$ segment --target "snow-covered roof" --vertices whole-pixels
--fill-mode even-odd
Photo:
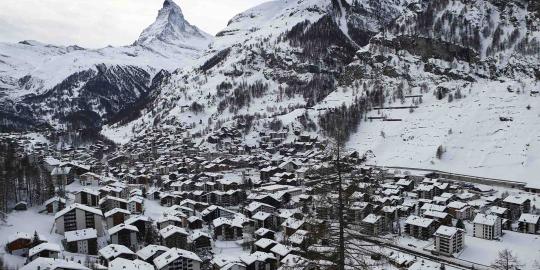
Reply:
[[[50,251],[59,252],[61,251],[61,247],[57,244],[53,243],[49,243],[47,241],[46,243],[42,243],[34,247],[29,250],[28,255],[30,257],[39,253],[42,251],[46,250]]]
[[[164,246],[158,245],[148,245],[136,252],[136,253],[138,257],[144,260],[146,260],[160,251],[164,251],[165,252],[169,250],[169,248]]]
[[[127,259],[121,258],[115,258],[114,260],[109,263],[108,270],[128,270],[126,269],[135,270],[154,270],[154,266],[144,261],[137,259],[132,261]]]
[[[474,217],[473,223],[486,225],[493,226],[494,226],[497,221],[501,219],[498,216],[494,215],[490,215],[479,213]]]
[[[443,212],[428,210],[426,211],[424,211],[423,214],[425,216],[437,218],[443,219],[447,217],[450,214]]]
[[[42,204],[47,205],[53,202],[58,201],[62,203],[66,203],[66,199],[58,197],[59,196],[54,196],[56,197],[53,197],[49,199]]]
[[[130,224],[132,224],[140,220],[147,222],[150,222],[150,217],[142,215],[138,215],[136,216],[132,216],[123,223]]]
[[[277,244],[273,246],[270,250],[272,252],[279,255],[279,256],[283,257],[290,253],[291,251],[291,249],[283,244],[277,243]]]
[[[411,215],[406,219],[405,224],[407,224],[411,225],[425,228],[430,226],[434,221],[433,219],[425,218],[413,215]]]
[[[258,261],[265,261],[268,259],[276,259],[274,255],[272,253],[268,253],[258,251],[251,254],[245,254],[241,256],[240,255],[240,260],[246,264],[246,265],[250,265],[255,262]]]
[[[462,231],[461,229],[454,227],[452,227],[441,225],[434,234],[435,235],[439,236],[452,237],[461,230]]]
[[[65,237],[67,242],[81,241],[84,240],[97,238],[97,233],[96,229],[91,228],[87,228],[87,229],[78,230],[65,232]]]
[[[304,223],[304,221],[303,220],[299,220],[291,217],[287,219],[280,225],[282,226],[294,229],[299,229]]]
[[[188,237],[188,242],[192,242],[198,239],[199,238],[203,237],[211,239],[213,238],[207,233],[200,230],[195,230],[197,231],[193,231]]]
[[[101,210],[87,206],[82,204],[75,203],[68,206],[55,214],[55,219],[57,219],[67,213],[75,209],[78,209],[95,214],[101,216],[102,216],[102,214]]]
[[[270,233],[275,233],[275,232],[269,229],[261,227],[262,228],[257,229],[254,233],[259,236],[265,235],[267,233],[272,232]]]
[[[117,233],[123,230],[127,230],[135,232],[139,232],[138,228],[136,226],[130,225],[123,223],[122,223],[113,227],[108,230],[109,235],[112,235]]]
[[[381,216],[378,216],[374,214],[370,214],[368,215],[361,221],[369,224],[374,224],[380,220],[381,218]]]
[[[501,207],[497,206],[492,206],[489,208],[489,212],[495,214],[500,215],[502,215],[509,209]]]
[[[20,270],[29,270],[44,269],[42,270],[51,269],[60,269],[81,270],[90,270],[90,269],[78,263],[72,261],[68,261],[63,259],[47,258],[43,257],[39,257],[20,268]]]
[[[186,250],[175,248],[173,248],[162,254],[153,260],[154,264],[158,270],[162,269],[163,268],[173,262],[179,258],[183,258],[190,259],[195,261],[202,262],[202,260],[194,253]]]
[[[265,238],[262,238],[258,240],[253,244],[256,246],[264,249],[273,244],[277,244],[278,243],[274,240]]]
[[[271,208],[272,209],[276,208],[272,206],[264,203],[254,201],[249,204],[249,205],[245,207],[246,210],[252,212],[256,210],[260,207],[262,206]]]
[[[444,212],[446,210],[446,206],[439,205],[427,203],[421,207],[422,212],[423,211],[425,211],[429,210],[433,211]]]
[[[117,213],[122,213],[128,215],[132,214],[128,210],[120,208],[115,208],[109,211],[104,213],[104,217],[106,218],[111,216]]]
[[[506,197],[503,201],[507,203],[518,204],[523,204],[528,200],[530,200],[526,197],[522,196],[511,195],[507,197]]]
[[[173,225],[170,225],[160,230],[159,233],[163,238],[167,238],[173,235],[174,234],[179,233],[187,236],[188,234],[188,232],[183,228],[178,227]]]
[[[469,205],[468,204],[463,202],[458,201],[454,201],[452,202],[451,202],[446,206],[450,207],[448,208],[461,209],[465,207]]]
[[[522,213],[518,221],[521,222],[532,224],[539,224],[540,219],[540,215],[530,214],[526,213]]]
[[[114,244],[109,244],[109,245],[101,249],[100,249],[98,253],[103,257],[109,260],[109,259],[117,257],[122,254],[129,254],[134,255],[135,253],[129,249],[129,248],[122,245]]]
[[[254,214],[251,218],[255,220],[261,220],[261,221],[265,220],[270,217],[271,217],[271,214],[270,213],[262,212],[256,212],[258,213]]]

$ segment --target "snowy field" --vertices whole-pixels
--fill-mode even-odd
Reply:
[[[437,100],[431,91],[424,95],[422,104],[410,114],[409,109],[375,111],[370,112],[367,116],[384,116],[404,120],[393,122],[377,120],[361,122],[358,132],[351,137],[347,146],[364,152],[371,150],[375,156],[368,162],[378,165],[434,169],[472,175],[533,183],[539,181],[540,169],[540,108],[537,104],[540,96],[530,96],[530,91],[539,86],[532,82],[524,86],[525,92],[517,93],[515,82],[480,82],[468,87],[464,87],[461,91],[466,97],[449,103],[447,99]],[[435,153],[441,144],[446,150],[441,159],[437,159]],[[512,118],[514,121],[501,121],[500,117]],[[404,106],[398,101],[390,106]],[[411,105],[409,100],[404,105]]]
[[[536,259],[540,263],[540,235],[536,235],[526,234],[509,231],[503,231],[504,235],[500,241],[494,241],[471,237],[473,231],[469,230],[465,239],[465,248],[458,258],[486,265],[490,265],[497,257],[499,251],[507,249],[513,252],[524,266],[523,269],[537,270],[534,267],[534,262]]]

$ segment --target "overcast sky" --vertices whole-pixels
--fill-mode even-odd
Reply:
[[[117,46],[130,44],[137,39],[142,30],[154,21],[158,11],[163,4],[163,0],[0,0],[0,42],[17,42],[23,40],[36,40],[46,43],[61,45],[71,45],[75,44],[90,48],[97,48],[109,45]],[[210,34],[215,34],[225,27],[228,21],[235,15],[249,8],[269,0],[174,0],[182,9],[187,20]]]

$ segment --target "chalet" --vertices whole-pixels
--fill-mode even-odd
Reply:
[[[400,179],[395,183],[396,185],[401,187],[403,191],[407,191],[408,192],[413,191],[414,187],[414,182],[415,181],[403,178],[401,179]]]
[[[101,249],[98,251],[99,259],[100,264],[106,267],[108,266],[110,262],[117,258],[122,258],[130,260],[133,260],[137,258],[136,254],[131,250],[125,246],[116,244],[110,244],[105,247]]]
[[[279,243],[274,240],[265,238],[264,238],[257,240],[254,244],[255,250],[258,251],[263,252],[267,252],[269,253],[271,248],[277,244]]]
[[[348,218],[350,218],[350,221],[359,222],[364,219],[367,215],[373,212],[373,207],[370,203],[366,202],[354,202],[347,210],[348,214]]]
[[[451,256],[456,253],[458,253],[462,251],[464,247],[464,243],[465,235],[464,230],[458,228],[441,225],[434,234],[435,240],[435,250],[440,253],[446,255]]]
[[[427,204],[423,204],[420,208],[420,214],[422,214],[426,211],[447,212],[447,208],[446,206],[438,205],[430,203],[425,203]]]
[[[146,270],[154,270],[154,266],[148,262],[137,259],[135,260],[130,260],[122,258],[117,258],[113,260],[112,260],[109,264],[108,270],[123,270],[127,269]]]
[[[458,201],[452,201],[447,205],[448,209],[448,213],[452,216],[457,219],[463,220],[467,220],[471,218],[472,214],[472,209],[468,204]]]
[[[518,225],[519,231],[523,233],[536,234],[540,234],[540,217],[539,215],[529,214],[523,213],[520,217],[518,221]]]
[[[508,219],[510,216],[509,210],[503,207],[495,206],[491,206],[490,208],[489,206],[488,212],[491,214],[496,215],[504,219]]]
[[[277,266],[277,260],[273,254],[269,253],[261,252],[258,251],[248,255],[244,255],[240,256],[240,261],[246,265],[246,270],[275,270]]]
[[[368,214],[361,222],[362,231],[366,234],[371,235],[376,235],[374,236],[380,235],[384,230],[385,232],[386,228],[384,221],[384,217],[373,214]]]
[[[80,264],[75,262],[62,259],[50,258],[45,258],[39,257],[20,268],[20,270],[30,270],[43,269],[66,270],[90,270],[90,269]]]
[[[159,198],[160,200],[160,204],[161,206],[170,207],[176,204],[177,200],[178,202],[180,198],[179,197],[169,193],[161,193]]]
[[[195,231],[189,235],[187,241],[188,244],[191,249],[195,251],[208,250],[212,249],[212,238],[209,234],[199,231]]]
[[[169,250],[169,248],[163,246],[157,245],[148,245],[136,252],[136,253],[139,258],[140,259],[149,263],[153,263],[153,260]]]
[[[109,211],[113,209],[118,208],[127,210],[127,201],[123,199],[116,197],[111,196],[107,196],[99,200],[99,204],[101,209],[105,212]]]
[[[200,218],[195,216],[191,216],[187,219],[188,225],[188,227],[190,230],[201,229],[203,228],[203,220]]]
[[[270,250],[271,253],[276,257],[277,261],[279,261],[286,256],[292,252],[291,248],[279,243],[275,244]]]
[[[303,249],[307,249],[309,245],[311,245],[312,240],[311,242],[310,232],[309,232],[305,230],[297,230],[297,231],[292,234],[292,235],[288,237],[287,242],[289,244],[293,246],[294,247],[302,248]]]
[[[92,228],[96,229],[98,236],[103,235],[103,230],[102,220],[103,216],[100,210],[84,205],[75,203],[70,205],[64,209],[56,213],[55,218],[55,227],[58,234],[64,235],[65,232],[70,231],[74,231],[83,229]]]
[[[65,186],[70,184],[73,183],[75,174],[71,167],[65,166],[59,166],[54,168],[51,172],[51,176],[54,183],[58,186]]]
[[[213,205],[212,205],[207,208],[201,212],[201,216],[203,220],[207,223],[209,223],[216,219],[221,217],[230,218],[234,217],[235,213],[235,212],[229,210],[219,206]]]
[[[257,240],[262,238],[275,239],[275,236],[276,232],[265,228],[258,228],[254,233]]]
[[[219,240],[229,241],[242,239],[244,226],[238,219],[230,219],[221,217],[213,220],[212,225],[214,229],[214,237]]]
[[[406,219],[404,229],[405,233],[419,239],[425,240],[431,237],[438,227],[437,221],[430,219],[412,215]]]
[[[84,188],[84,189],[81,190],[75,193],[75,203],[80,203],[78,204],[86,205],[92,207],[99,207],[99,192]]]
[[[142,213],[144,208],[143,207],[144,200],[142,197],[138,196],[133,196],[128,200],[128,204],[127,204],[129,212],[133,213],[134,214],[140,214]]]
[[[491,240],[498,239],[502,234],[502,230],[501,226],[502,220],[501,218],[495,215],[489,215],[478,213],[473,220],[474,228],[473,236],[476,237]]]
[[[522,213],[529,213],[531,208],[531,201],[527,197],[521,196],[514,196],[512,195],[505,198],[502,203],[502,207],[507,208],[509,211],[510,216],[509,216],[511,220],[516,220],[520,217]]]
[[[267,204],[262,203],[260,202],[254,201],[244,208],[246,216],[250,217],[258,212],[274,213],[276,209],[274,206]]]
[[[88,172],[81,175],[80,174],[80,179],[81,185],[85,186],[90,185],[94,186],[98,186],[102,183],[101,182],[102,177],[101,176],[91,172]]]
[[[140,215],[136,216],[133,216],[126,220],[124,223],[128,225],[132,225],[138,228],[139,231],[138,238],[141,239],[143,238],[147,231],[152,226],[152,222],[150,218],[146,216]]]
[[[250,201],[255,201],[269,205],[276,208],[280,208],[281,206],[281,201],[275,197],[270,194],[264,193],[255,194],[257,193],[252,193],[246,198]]]
[[[176,248],[172,248],[167,251],[153,260],[154,264],[157,270],[174,270],[178,269],[185,270],[200,270],[202,261],[195,253],[185,250]]]
[[[61,251],[61,249],[59,245],[52,243],[42,243],[34,247],[29,250],[28,255],[29,261],[32,261],[39,257],[47,258],[51,258],[58,259],[59,254]]]
[[[85,229],[73,231],[69,231],[65,233],[66,249],[68,252],[92,255],[97,255],[98,251],[97,246],[98,248],[97,241],[97,231],[92,228],[88,228],[90,229]]]
[[[275,218],[273,214],[265,212],[258,212],[251,217],[255,222],[255,227],[256,229],[260,228],[275,229]]]
[[[137,234],[139,232],[137,227],[132,225],[128,225],[123,223],[110,228],[108,231],[110,238],[110,242],[113,244],[117,244],[122,245],[128,247],[136,248],[138,243],[138,239]]]
[[[108,228],[111,228],[117,225],[124,223],[124,221],[128,219],[131,213],[127,210],[119,208],[115,208],[105,213],[104,214],[104,215],[106,222]]]
[[[66,204],[66,199],[58,197],[53,197],[45,202],[44,205],[44,211],[49,214],[53,214],[65,208]]]
[[[415,190],[418,196],[418,198],[425,199],[432,199],[435,195],[435,188],[433,185],[421,184],[418,186],[417,186]]]
[[[8,240],[6,244],[6,251],[10,254],[22,256],[27,254],[30,248],[32,247],[33,241],[34,236],[30,234],[22,232],[17,232],[17,233],[9,237],[8,236]],[[39,236],[38,237],[38,238],[42,239],[46,239]],[[47,242],[42,240],[41,240],[40,243]]]
[[[158,229],[163,229],[169,226],[183,227],[183,222],[181,218],[173,215],[166,215],[168,216],[163,216],[159,218],[156,222]]]
[[[426,211],[424,211],[421,216],[435,220],[438,224],[447,225],[451,225],[452,220],[452,216],[447,213],[443,212],[428,210]]]
[[[286,237],[289,236],[290,236],[299,229],[301,229],[304,224],[304,222],[303,220],[299,220],[292,217],[284,221],[281,225],[283,228],[284,233]]]
[[[169,225],[159,231],[159,233],[162,245],[171,248],[180,248],[184,249],[188,247],[187,240],[188,232],[183,228],[178,227],[173,225]]]
[[[288,269],[307,270],[312,270],[317,269],[317,264],[314,262],[297,255],[294,254],[290,254],[286,256],[280,261],[281,265],[280,269]]]

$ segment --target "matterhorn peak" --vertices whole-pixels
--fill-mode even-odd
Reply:
[[[198,28],[192,25],[186,20],[180,7],[172,0],[165,0],[163,6],[159,12],[155,22],[145,29],[135,43],[136,45],[149,46],[158,43],[165,43],[171,45],[176,45],[187,48],[200,49],[198,45],[203,43],[205,47],[210,42],[211,36]]]

